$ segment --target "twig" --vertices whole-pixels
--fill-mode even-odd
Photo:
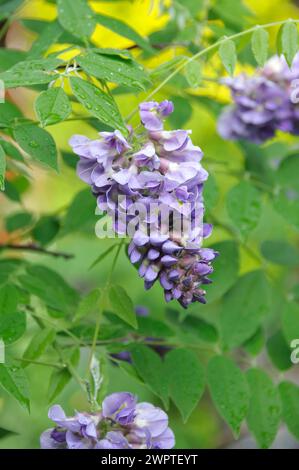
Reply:
[[[221,38],[214,43],[204,49],[201,50],[192,56],[187,59],[183,59],[181,63],[179,63],[177,68],[171,73],[151,92],[144,99],[144,101],[150,101],[154,95],[155,95],[174,77],[188,64],[196,60],[210,52],[216,49],[221,45],[229,41],[234,40],[249,34],[253,33],[257,28],[257,26],[253,26],[248,29],[229,36],[225,36]],[[266,29],[273,27],[278,26],[285,24],[289,20],[282,20],[280,21],[272,22],[261,25],[260,26]],[[138,105],[132,111],[126,118],[126,122],[130,121],[138,111]],[[299,20],[291,19],[294,23],[298,24]]]
[[[74,255],[69,253],[52,251],[53,250],[48,250],[42,247],[35,244],[17,244],[19,245],[9,243],[7,244],[1,244],[0,247],[0,251],[1,249],[8,250],[29,251],[30,251],[47,255],[55,257],[61,257],[67,260],[74,258]]]

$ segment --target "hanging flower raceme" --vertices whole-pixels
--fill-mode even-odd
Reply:
[[[247,140],[256,143],[260,143],[273,137],[278,129],[298,136],[299,132],[299,107],[297,102],[299,71],[299,54],[294,59],[291,70],[287,64],[285,58],[276,56],[272,58],[253,76],[242,74],[234,78],[223,79],[223,83],[230,88],[233,100],[233,105],[224,110],[218,121],[218,131],[223,138],[231,140]]]
[[[101,412],[91,414],[77,412],[74,417],[67,417],[60,405],[55,405],[50,408],[48,416],[55,423],[55,427],[47,430],[42,434],[40,440],[42,449],[170,449],[174,447],[175,441],[174,435],[168,424],[168,416],[163,410],[146,402],[138,403],[136,396],[128,392],[112,393],[103,400]]]
[[[113,230],[118,234],[124,234],[133,239],[128,250],[131,263],[138,265],[140,276],[144,278],[146,289],[150,288],[157,279],[164,289],[166,302],[176,298],[185,308],[194,301],[205,302],[205,294],[204,285],[210,282],[206,276],[212,272],[211,262],[217,254],[212,250],[202,248],[203,239],[210,235],[212,227],[203,223],[204,207],[202,194],[204,183],[209,175],[200,162],[203,155],[201,149],[193,144],[190,137],[191,131],[180,130],[170,131],[165,130],[163,121],[173,110],[173,104],[166,100],[161,103],[149,102],[140,104],[140,114],[141,124],[134,133],[131,128],[127,139],[117,130],[113,132],[100,132],[100,140],[90,140],[84,136],[73,136],[69,143],[80,158],[77,169],[79,177],[90,185],[97,200],[98,208],[113,217]]]

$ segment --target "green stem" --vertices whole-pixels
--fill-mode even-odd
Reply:
[[[97,343],[97,339],[99,334],[101,319],[102,321],[102,315],[106,305],[107,295],[107,291],[111,283],[111,280],[114,270],[116,264],[122,247],[124,243],[124,238],[119,244],[111,266],[111,268],[105,285],[102,291],[101,307],[99,311],[93,338],[88,362],[87,373],[90,369],[92,360],[96,349]]]
[[[153,90],[150,94],[145,97],[144,101],[150,101],[153,96],[158,92],[174,77],[188,64],[210,52],[226,42],[236,39],[249,34],[256,30],[257,27],[261,27],[267,29],[275,26],[279,26],[285,24],[288,20],[283,20],[275,22],[267,23],[263,25],[256,25],[244,31],[220,39],[213,44],[195,54],[195,55],[185,60],[171,73]],[[137,106],[127,117],[126,121],[130,121],[130,119],[139,111]],[[299,20],[291,20],[295,23],[299,23]]]
[[[55,363],[41,361],[28,359],[24,358],[20,358],[14,357],[14,360],[21,362],[25,362],[29,364],[33,364],[43,366],[51,367],[61,369],[66,368],[66,365]]]

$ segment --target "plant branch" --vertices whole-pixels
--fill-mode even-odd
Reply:
[[[17,244],[9,243],[7,244],[2,244],[0,245],[0,249],[8,250],[29,251],[33,252],[47,255],[55,257],[59,257],[63,258],[67,260],[74,258],[74,255],[69,253],[62,252],[49,250],[38,245],[32,243],[28,244]]]
[[[153,96],[159,91],[188,64],[210,52],[226,42],[237,39],[251,33],[255,31],[257,27],[261,27],[267,29],[272,27],[279,26],[285,24],[288,20],[279,21],[268,23],[261,25],[256,25],[244,31],[228,36],[222,38],[217,41],[213,44],[200,51],[191,57],[185,60],[183,59],[182,63],[159,84],[149,95],[145,97],[144,101],[150,101]],[[130,113],[126,119],[127,123],[138,111],[138,107],[135,107],[133,111]],[[299,20],[291,20],[295,23],[299,23]]]

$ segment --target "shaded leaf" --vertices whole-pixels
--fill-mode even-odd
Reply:
[[[57,123],[66,119],[71,112],[71,107],[69,99],[67,95],[62,88],[54,87],[55,88],[50,88],[39,95],[38,96],[35,102],[35,109],[37,116],[43,127]]]
[[[298,48],[298,35],[297,24],[290,20],[282,25],[281,38],[281,50],[283,54],[284,54],[289,66],[291,66],[294,57],[297,52]]]
[[[195,353],[186,349],[177,349],[167,353],[165,360],[165,375],[167,383],[168,383],[170,396],[180,411],[185,422],[187,421],[191,413],[199,401],[204,391],[205,385],[205,372]]]
[[[34,335],[23,355],[23,359],[31,360],[35,360],[39,358],[47,349],[53,342],[55,338],[56,334],[55,330],[49,328],[45,328]],[[23,366],[29,365],[24,361]]]
[[[241,181],[238,185],[232,188],[227,195],[227,208],[229,216],[238,230],[245,239],[253,229],[257,226],[261,213],[261,201],[260,192],[247,181]]]
[[[78,101],[94,116],[104,123],[114,128],[122,131],[127,136],[127,130],[121,116],[117,106],[113,98],[94,85],[77,77],[70,77],[70,83],[74,94]]]
[[[165,374],[163,364],[158,354],[148,347],[143,345],[135,345],[130,348],[131,355],[132,355],[133,364],[136,368],[139,375],[152,391],[155,394],[161,398],[166,408],[168,404],[168,388],[165,379]]]
[[[135,328],[137,328],[137,323],[136,316],[133,303],[132,301],[122,286],[112,285],[109,289],[108,294],[111,307],[113,313],[119,317],[124,321],[129,324]]]
[[[103,55],[98,53],[88,52],[82,55],[77,56],[76,60],[85,72],[100,79],[137,89],[144,90],[149,86],[150,82],[142,66],[136,63],[135,61],[121,58],[116,56]]]
[[[239,346],[252,336],[256,332],[269,308],[269,290],[267,281],[262,271],[254,271],[248,273],[241,277],[232,289],[228,292],[224,298],[220,319],[220,328],[224,345],[230,349]]]
[[[205,286],[208,301],[211,302],[219,298],[233,286],[238,278],[239,268],[239,251],[237,243],[234,241],[223,241],[212,245],[211,248],[220,253],[220,254],[213,262],[214,272],[209,276],[213,282],[212,284]]]
[[[39,162],[44,164],[55,170],[59,169],[58,168],[57,163],[57,151],[55,142],[51,134],[35,125],[31,124],[24,125],[19,125],[15,127],[13,133],[14,137],[17,142],[26,153]]]
[[[147,39],[143,38],[139,33],[127,24],[120,20],[107,15],[99,14],[98,12],[95,16],[98,23],[114,32],[119,35],[123,36],[132,41],[138,45],[147,52],[152,53],[154,52]]]
[[[216,356],[209,361],[208,368],[208,382],[213,401],[218,411],[233,431],[235,438],[239,436],[241,425],[247,414],[249,405],[249,392],[247,382],[245,376],[232,360],[223,356]]]
[[[89,38],[92,34],[96,26],[96,23],[93,12],[90,8],[87,2],[83,0],[57,0],[58,15],[58,19],[63,28],[73,35],[80,38]]]
[[[287,426],[290,432],[294,435],[296,439],[299,439],[299,387],[293,383],[285,381],[279,384],[279,391],[281,399],[282,405],[282,411],[283,419]]]
[[[254,435],[258,443],[261,448],[268,448],[272,443],[277,433],[281,416],[281,405],[278,391],[266,373],[260,369],[254,368],[256,369],[250,369],[247,373],[248,382],[250,387],[250,404],[247,419],[248,425],[250,430]]]
[[[263,66],[266,61],[268,56],[269,42],[269,32],[261,27],[257,27],[254,31],[251,38],[251,45],[254,56],[259,66]]]
[[[295,266],[299,264],[299,252],[292,246],[283,240],[267,240],[262,243],[261,248],[262,255],[268,260],[276,264],[287,266]]]
[[[62,62],[61,60],[54,58],[44,58],[46,59],[34,60],[30,60],[16,63],[13,67],[0,74],[0,79],[3,80],[6,88],[13,88],[23,86],[29,86],[49,83],[60,76],[54,71]]]
[[[0,385],[11,395],[29,412],[30,407],[29,396],[29,391],[27,378],[23,369],[19,365],[10,362],[10,363],[0,364]]]
[[[230,75],[234,75],[233,74],[237,60],[235,43],[231,40],[227,40],[221,44],[219,48],[219,54],[222,62],[225,68]]]

